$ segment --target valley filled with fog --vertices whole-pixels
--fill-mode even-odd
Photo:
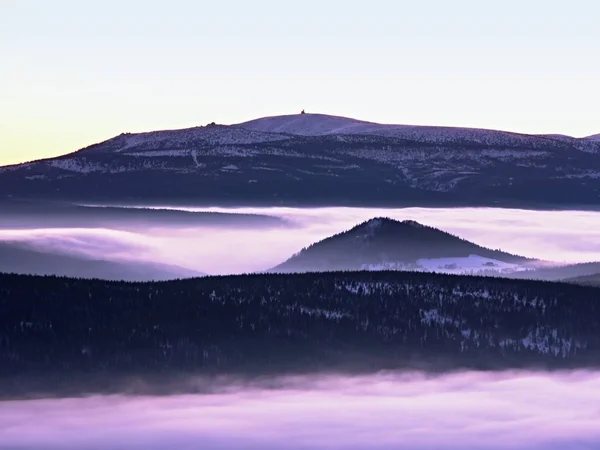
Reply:
[[[51,204],[35,212],[15,210],[3,215],[0,230],[0,243],[24,243],[30,248],[93,259],[137,263],[161,264],[181,269],[179,276],[230,274],[263,271],[279,264],[308,245],[334,234],[347,230],[359,223],[374,217],[388,217],[400,220],[414,220],[425,225],[433,226],[483,246],[532,258],[563,263],[575,263],[600,260],[600,211],[541,211],[483,208],[415,208],[393,209],[343,208],[178,208],[166,206],[156,209],[85,207],[65,214],[62,210],[56,213]]]
[[[600,408],[600,374],[591,372],[530,373],[526,372],[465,372],[438,376],[426,376],[416,373],[384,373],[367,376],[343,377],[330,375],[256,380],[252,383],[212,380],[190,380],[200,386],[210,386],[210,392],[196,395],[144,396],[117,395],[58,399],[53,398],[0,402],[0,449],[56,449],[99,450],[119,448],[147,450],[177,449],[274,450],[285,448],[292,450],[354,449],[409,450],[433,449],[456,450],[595,449],[600,446]]]
[[[443,286],[421,296],[428,302],[415,306],[422,329],[432,327],[415,341],[426,346],[431,336],[447,336],[447,347],[458,338],[464,342],[448,357],[468,361],[484,354],[501,365],[509,348],[494,342],[512,329],[509,325],[475,343],[476,333],[464,328],[459,309],[452,321],[444,315],[442,302],[481,305],[488,303],[512,305],[520,318],[520,308],[544,307],[536,323],[530,310],[510,341],[513,360],[525,361],[523,371],[491,370],[367,371],[334,375],[305,367],[298,376],[266,375],[235,379],[220,376],[183,376],[163,385],[159,394],[146,384],[151,378],[128,381],[109,394],[44,390],[24,390],[0,402],[0,449],[180,449],[269,450],[356,449],[406,450],[594,449],[600,447],[600,373],[585,362],[575,371],[538,369],[527,362],[530,355],[558,362],[557,367],[579,353],[594,352],[594,337],[578,346],[578,331],[594,329],[595,310],[583,310],[583,297],[594,300],[593,288],[562,286],[559,295],[573,322],[559,323],[563,316],[556,311],[546,316],[543,301],[527,299],[530,291],[544,286],[524,284],[513,293],[509,284],[474,284],[471,290],[468,279],[414,278],[415,292],[423,286]],[[65,268],[84,277],[143,280],[259,272],[274,268],[309,245],[362,224],[367,229],[380,226],[380,216],[430,226],[488,248],[533,259],[566,264],[600,261],[600,211],[541,211],[492,208],[245,208],[133,207],[45,204],[42,210],[34,204],[9,210],[0,219],[0,272],[15,267],[53,275],[52,268]],[[256,317],[266,318],[266,312],[241,314],[248,300],[268,294],[277,281],[264,280],[265,289],[260,290],[258,280],[237,288],[241,280],[229,279],[221,287],[234,286],[220,301],[217,289],[197,287],[201,283],[150,285],[127,297],[127,286],[60,282],[61,290],[50,288],[21,295],[34,306],[22,308],[25,320],[16,314],[4,339],[0,333],[0,351],[15,367],[26,358],[27,341],[48,333],[60,341],[58,319],[40,319],[47,294],[56,293],[63,306],[84,291],[97,320],[80,337],[70,358],[89,364],[102,358],[101,341],[92,340],[96,328],[105,327],[106,348],[116,347],[127,353],[106,361],[128,361],[138,345],[149,351],[170,322],[179,335],[158,343],[165,356],[164,373],[169,375],[172,354],[186,357],[205,336],[192,334],[209,328],[185,321],[193,315],[197,299],[225,308],[229,299],[238,306],[213,313],[216,329],[207,331],[211,344],[198,367],[202,369],[216,348],[216,368],[227,340],[216,342],[218,333],[234,335]],[[297,335],[329,325],[331,336],[347,313],[300,305]],[[102,311],[104,297],[114,295],[129,305],[138,300],[144,305],[133,317]],[[87,310],[61,326],[72,344],[78,324],[90,319]],[[28,282],[5,277],[5,297],[18,297]],[[271,333],[279,322],[265,323],[265,350],[269,342],[285,343],[284,331]],[[356,336],[369,328],[388,330],[387,317],[378,325],[369,311]],[[158,302],[161,295],[175,311],[144,310],[147,301]],[[347,287],[343,298],[370,294],[365,281],[361,287]],[[303,294],[299,283],[292,290],[303,301],[317,301],[316,290]],[[508,317],[507,308],[494,315],[481,316],[482,324]],[[289,312],[278,313],[290,337]],[[384,294],[370,293],[375,312]],[[550,341],[564,346],[554,354],[544,346]],[[295,347],[283,347],[282,353],[296,359]],[[108,342],[118,335],[116,326],[123,326],[122,341]],[[289,296],[284,293],[270,301],[283,304]],[[539,291],[547,302],[552,305],[551,291]],[[106,374],[93,371],[96,380],[111,373],[108,364]],[[159,317],[180,317],[159,325]],[[276,352],[256,352],[277,359]],[[175,299],[185,292],[192,301]],[[332,348],[325,360],[344,347]],[[323,292],[323,298],[335,300],[331,292]],[[473,354],[466,355],[468,338]],[[117,325],[106,325],[116,315]],[[58,351],[48,350],[45,355],[59,355]],[[408,291],[409,281],[399,281]],[[283,283],[273,291],[284,292]],[[543,322],[560,316],[559,322]]]
[[[0,276],[0,450],[600,450],[600,57],[600,2],[482,1],[198,1],[0,1]]]

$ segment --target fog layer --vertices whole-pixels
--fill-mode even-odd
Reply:
[[[390,374],[348,378],[322,377],[277,380],[278,389],[244,385],[232,385],[211,394],[162,397],[136,397],[118,396],[0,402],[0,449],[132,449],[161,450],[166,448],[189,449],[262,449],[412,449],[595,449],[600,447],[600,373],[505,373],[485,374],[472,372],[428,378],[417,375]]]
[[[440,228],[484,246],[534,258],[564,262],[600,261],[600,213],[583,211],[536,211],[481,208],[436,209],[418,208],[397,209],[333,208],[303,209],[281,208],[245,208],[241,209],[195,208],[206,211],[258,213],[285,218],[291,222],[291,226],[246,227],[204,226],[151,224],[126,231],[107,228],[44,228],[43,223],[37,222],[37,229],[18,230],[0,229],[0,240],[15,240],[31,242],[41,247],[57,251],[83,253],[91,257],[102,259],[121,258],[156,262],[175,265],[211,274],[239,273],[265,270],[282,262],[305,246],[336,233],[342,232],[365,220],[378,216],[387,216],[397,219],[412,219],[428,225]]]

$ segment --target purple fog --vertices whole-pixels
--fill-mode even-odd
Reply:
[[[540,373],[466,373],[432,377],[410,374],[385,374],[356,377],[316,377],[279,379],[277,389],[242,384],[226,386],[211,394],[156,397],[100,396],[91,397],[0,402],[0,449],[167,449],[283,449],[454,449],[458,450],[509,449],[600,449],[600,374],[579,372],[558,374]]]
[[[285,208],[244,208],[236,209],[208,208],[212,211],[264,214],[286,218],[292,223],[292,227],[238,228],[234,229],[210,226],[173,226],[168,228],[149,225],[143,229],[71,228],[4,229],[0,231],[0,240],[25,241],[43,248],[107,259],[122,258],[138,261],[150,261],[176,265],[210,274],[240,273],[265,270],[280,263],[304,247],[331,235],[348,229],[361,222],[377,216],[386,216],[400,220],[411,219],[424,224],[440,228],[481,245],[535,258],[560,262],[583,262],[600,260],[600,213],[584,211],[535,211],[482,208],[429,209],[425,208],[390,209],[342,208],[299,209]],[[208,210],[205,208],[188,208],[194,210]]]

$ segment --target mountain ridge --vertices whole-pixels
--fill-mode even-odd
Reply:
[[[450,126],[381,123],[361,120],[347,117],[315,113],[307,113],[305,114],[294,114],[264,117],[231,125],[253,131],[288,134],[304,136],[312,136],[346,134],[385,134],[395,131],[400,133],[404,132],[411,133],[415,131],[463,134],[472,133],[507,135],[517,137],[536,138],[554,140],[562,140],[566,139],[573,140],[588,139],[594,137],[578,138],[562,134],[539,134],[518,132],[487,128]]]
[[[148,281],[162,281],[205,276],[204,273],[179,266],[140,260],[112,259],[95,257],[71,252],[41,248],[28,242],[8,241],[0,241],[0,273],[9,273],[19,275],[60,276],[84,279],[99,279],[113,281],[141,282]]]
[[[566,137],[527,135],[493,130],[380,124],[324,115],[302,114],[259,119],[235,125],[216,125],[142,133],[126,133],[63,156],[0,168],[0,198],[33,198],[76,201],[158,203],[186,203],[200,205],[271,205],[340,206],[363,205],[399,206],[420,205],[443,206],[502,206],[540,208],[557,207],[594,208],[600,206],[600,170],[600,141]]]
[[[150,141],[161,138],[175,137],[182,142],[193,139],[194,135],[208,134],[202,137],[208,140],[212,137],[214,142],[223,143],[245,143],[274,142],[286,139],[285,134],[308,137],[326,135],[347,134],[377,134],[386,131],[411,131],[415,130],[430,131],[440,131],[450,133],[496,133],[524,137],[563,141],[565,139],[577,141],[588,140],[600,140],[600,134],[579,138],[561,134],[539,134],[510,131],[489,128],[403,124],[392,124],[367,121],[347,117],[316,113],[267,116],[235,124],[212,124],[181,128],[163,129],[140,132],[124,132],[105,140],[62,155],[0,166],[0,169],[19,166],[32,163],[53,160],[86,151],[92,150],[102,145],[113,144],[124,140],[139,139],[143,142],[145,137]],[[310,130],[291,131],[295,122],[307,123],[314,122],[312,127],[324,127],[321,131]],[[133,141],[120,148],[120,152],[136,145]],[[219,136],[219,132],[224,132],[226,136]],[[338,124],[331,128],[331,123]]]
[[[600,140],[600,134],[579,138],[561,134],[540,134],[519,132],[488,128],[449,126],[398,124],[381,123],[361,120],[347,117],[316,113],[295,114],[267,116],[235,124],[219,124],[215,123],[184,128],[161,129],[157,130],[140,132],[124,132],[100,142],[89,145],[80,149],[57,156],[0,166],[0,169],[21,166],[25,164],[54,160],[94,149],[102,145],[111,144],[118,142],[139,139],[143,141],[146,136],[150,142],[155,138],[164,138],[175,137],[182,142],[192,139],[196,135],[208,134],[208,136],[200,136],[210,141],[221,143],[247,143],[274,142],[286,139],[285,134],[307,137],[327,135],[348,134],[377,134],[387,130],[409,131],[413,130],[434,131],[441,131],[451,133],[471,132],[494,133],[533,138],[561,141],[566,139],[575,141],[594,140]],[[319,132],[309,129],[302,130],[295,132],[289,130],[297,122],[306,123],[315,121],[317,128],[320,124],[323,130]],[[137,144],[134,142],[128,143],[122,147],[118,147],[119,151],[123,151]],[[338,124],[334,127],[325,126],[332,123]],[[219,136],[219,132],[224,132],[226,136]]]

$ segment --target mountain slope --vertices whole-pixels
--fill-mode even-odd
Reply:
[[[142,261],[110,260],[103,260],[77,255],[39,249],[26,243],[6,242],[0,242],[0,272],[30,275],[44,275],[63,276],[79,278],[130,281],[150,281],[169,280],[202,276],[202,273],[181,267]]]
[[[600,360],[600,305],[598,288],[542,282],[404,272],[362,272],[297,275],[262,275],[207,278],[160,283],[131,284],[96,281],[0,275],[0,394],[17,395],[17,391],[36,392],[29,384],[38,381],[46,393],[56,384],[64,388],[84,383],[83,392],[92,392],[106,386],[116,377],[136,376],[136,386],[152,380],[153,376],[173,376],[183,374],[262,374],[290,372],[367,371],[396,368],[417,368],[432,371],[467,368],[490,369],[532,368],[596,368]]]
[[[258,214],[229,213],[205,211],[189,211],[172,209],[127,207],[85,206],[67,203],[35,201],[20,201],[12,199],[0,201],[0,228],[13,229],[23,229],[40,228],[40,223],[45,228],[100,228],[121,229],[158,228],[205,227],[234,228],[273,228],[291,226],[290,222],[278,217]]]
[[[574,283],[584,285],[595,286],[600,287],[600,273],[596,273],[591,275],[586,275],[570,278],[563,280],[566,282]]]
[[[600,272],[600,262],[585,262],[587,263],[566,264],[554,264],[548,267],[540,267],[533,270],[518,272],[509,275],[512,278],[532,279],[550,281],[570,281],[574,278],[591,276]]]
[[[504,145],[517,147],[521,146],[542,147],[547,146],[549,141],[576,141],[576,139],[563,135],[530,135],[494,130],[450,127],[382,124],[364,121],[343,117],[320,114],[300,114],[269,117],[262,118],[238,124],[234,126],[255,132],[268,133],[277,133],[304,136],[349,135],[366,135],[397,138],[435,144],[448,143],[458,143],[500,146]]]
[[[413,221],[398,221],[387,218],[375,218],[356,226],[348,231],[329,237],[306,248],[282,264],[270,270],[274,272],[304,272],[375,269],[435,270],[436,261],[440,263],[450,272],[458,265],[478,259],[481,263],[480,270],[500,271],[513,265],[523,264],[529,261],[525,258],[500,251],[485,248],[435,228],[425,226]]]
[[[257,132],[280,133],[307,136],[313,136],[333,134],[345,134],[353,132],[367,132],[371,129],[382,127],[382,125],[343,117],[323,115],[323,114],[298,114],[290,115],[267,117],[254,120],[238,124],[235,126],[245,129]]]
[[[55,199],[102,202],[171,204],[176,203],[255,205],[438,205],[442,206],[479,205],[539,207],[558,206],[598,207],[600,200],[600,150],[600,141],[552,135],[536,136],[490,130],[378,124],[319,114],[300,114],[260,119],[232,126],[218,125],[134,134],[126,133],[62,157],[0,168],[0,197]]]

